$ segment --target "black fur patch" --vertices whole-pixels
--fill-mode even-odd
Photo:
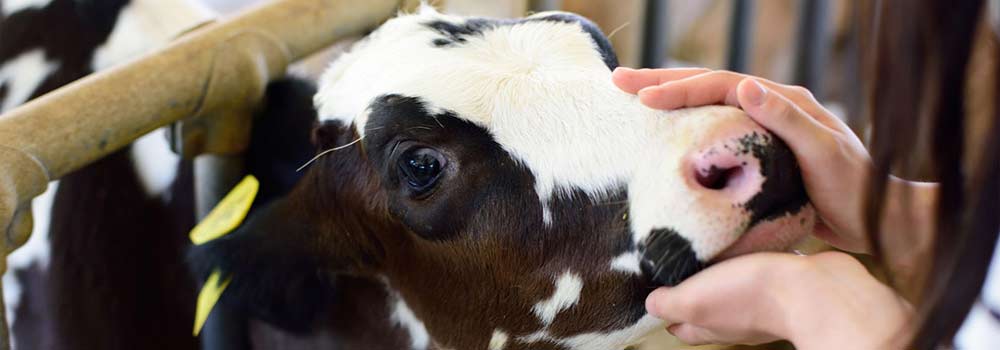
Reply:
[[[7,84],[3,83],[5,84],[0,84],[0,105],[4,105],[3,104],[6,98],[8,87],[7,89]]]
[[[799,212],[809,201],[803,182],[800,169],[794,155],[784,142],[778,138],[754,133],[740,139],[742,153],[752,152],[753,156],[759,160],[761,165],[760,172],[765,179],[760,192],[749,200],[744,206],[751,213],[750,226],[760,222]]]
[[[528,170],[518,166],[487,130],[447,111],[437,114],[431,114],[419,98],[396,95],[387,95],[376,98],[371,105],[364,148],[369,151],[369,158],[382,175],[383,187],[391,193],[398,193],[390,203],[390,210],[416,233],[425,239],[440,240],[451,238],[454,234],[464,231],[472,213],[476,212],[483,203],[490,203],[496,194],[488,191],[517,191],[525,202],[533,199],[533,178]],[[445,167],[436,189],[428,200],[411,200],[407,198],[408,188],[398,170],[398,156],[403,150],[395,149],[401,141],[416,141],[423,145],[431,146],[448,155],[449,165]],[[478,187],[478,191],[466,190],[458,191],[455,181],[468,181],[459,171],[470,173],[473,169],[490,170],[490,182]],[[525,213],[526,218],[538,213]]]
[[[314,256],[301,253],[309,250],[297,245],[304,241],[287,237],[302,234],[311,228],[297,226],[282,219],[279,213],[271,212],[271,205],[259,210],[235,232],[218,239],[199,246],[192,247],[188,255],[188,261],[196,277],[202,282],[214,269],[219,269],[223,276],[231,276],[232,280],[219,302],[251,316],[293,332],[302,333],[312,330],[323,316],[329,304],[326,295],[331,294],[334,283],[334,276],[325,274],[320,268],[321,262]]]
[[[305,172],[296,170],[312,157],[316,150],[311,141],[311,132],[317,121],[317,116],[311,100],[317,89],[313,83],[300,79],[288,77],[273,82],[268,85],[263,103],[263,108],[254,118],[251,140],[246,153],[246,166],[247,172],[256,176],[262,185],[257,198],[257,204],[264,203],[288,193]]]
[[[654,282],[660,285],[674,286],[703,269],[705,265],[699,260],[691,247],[690,242],[675,231],[667,228],[653,230],[644,243],[640,245],[643,254],[640,265],[645,274],[651,277]]]
[[[579,24],[582,30],[591,36],[602,59],[611,71],[619,65],[616,55],[610,42],[597,25],[582,16],[566,13],[556,13],[545,17],[517,19],[503,19],[471,18],[459,24],[443,21],[434,21],[424,24],[445,37],[433,39],[432,44],[436,47],[450,47],[459,45],[466,42],[468,37],[482,35],[485,31],[502,26],[510,26],[524,23],[546,21],[573,24]]]
[[[513,20],[487,19],[484,18],[471,18],[460,24],[443,21],[434,21],[424,24],[445,36],[445,38],[435,40],[434,45],[438,47],[451,46],[460,43],[464,43],[467,41],[466,37],[483,35],[481,34],[485,31],[504,24],[511,25],[517,22]]]
[[[68,0],[54,0],[46,6],[39,8],[31,8],[16,12],[5,18],[0,18],[0,65],[28,51],[39,48],[44,50],[46,59],[58,63],[58,67],[53,73],[46,77],[29,98],[34,98],[82,77],[92,72],[91,64],[94,52],[110,36],[121,10],[131,1],[127,0],[86,1]]]

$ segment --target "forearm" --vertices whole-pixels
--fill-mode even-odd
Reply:
[[[919,265],[927,263],[926,259],[917,259],[922,256],[928,257],[933,243],[936,225],[938,187],[937,183],[907,181],[893,176],[889,181],[886,197],[885,209],[878,236],[883,246],[882,252],[889,269],[900,288],[911,290],[919,287],[918,276],[922,275],[921,270],[926,267]]]

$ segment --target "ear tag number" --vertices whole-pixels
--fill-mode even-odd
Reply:
[[[235,230],[244,220],[259,190],[259,182],[253,175],[248,175],[227,194],[212,210],[190,233],[189,237],[194,244],[200,245],[223,236]],[[210,275],[202,287],[197,298],[195,321],[193,331],[193,336],[198,336],[212,310],[231,281],[231,276],[227,277],[223,281],[220,270],[216,269]]]

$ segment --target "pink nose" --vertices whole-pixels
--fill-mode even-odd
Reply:
[[[713,196],[725,197],[733,202],[744,202],[760,190],[763,180],[760,170],[760,161],[752,153],[737,148],[736,143],[727,141],[713,145],[706,149],[696,151],[691,160],[691,168],[688,174],[693,178],[690,182],[697,191],[707,192]]]
[[[688,156],[688,167],[689,185],[704,198],[721,205],[744,205],[756,219],[761,219],[786,206],[802,203],[805,199],[799,169],[793,154],[783,142],[775,137],[756,127],[745,128],[736,127],[718,132],[708,142]]]

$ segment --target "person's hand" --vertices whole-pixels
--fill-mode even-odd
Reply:
[[[902,348],[908,339],[906,325],[913,313],[912,308],[889,288],[879,282],[855,259],[844,253],[827,252],[811,256],[800,256],[783,253],[755,253],[723,261],[700,272],[673,288],[661,287],[650,294],[646,301],[646,308],[653,315],[668,322],[667,330],[684,342],[692,345],[709,344],[758,344],[783,339],[789,340],[799,349],[885,349]]]
[[[613,82],[625,92],[637,94],[642,103],[656,109],[674,109],[715,104],[725,104],[740,107],[753,119],[785,141],[793,152],[801,168],[805,187],[812,202],[823,221],[817,225],[816,236],[841,249],[857,252],[869,252],[868,241],[864,232],[864,191],[871,168],[871,160],[861,141],[843,122],[817,102],[809,91],[801,87],[784,85],[762,79],[731,72],[692,68],[636,70],[618,67],[613,74]]]

